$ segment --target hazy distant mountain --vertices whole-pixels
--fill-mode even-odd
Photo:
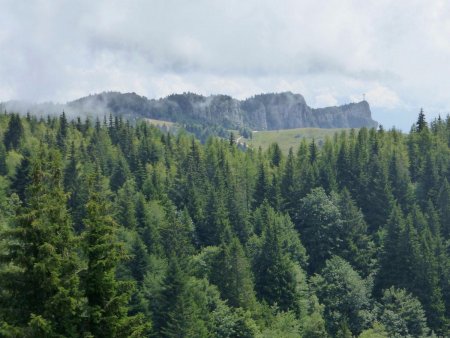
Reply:
[[[233,129],[241,127],[245,127],[255,130],[270,130],[309,127],[330,128],[344,128],[375,127],[379,124],[371,118],[371,111],[369,105],[366,101],[339,106],[314,109],[307,105],[302,95],[289,92],[265,94],[257,95],[244,100],[238,100],[226,95],[220,95],[204,96],[191,93],[174,94],[162,99],[151,99],[132,93],[104,92],[104,93],[92,95],[70,102],[65,105],[41,104],[34,105],[16,101],[3,103],[4,109],[24,112],[29,111],[35,113],[60,113],[63,109],[69,114],[77,115],[81,114],[100,115],[110,114],[119,115],[130,118],[143,117],[172,121],[187,124],[195,123],[210,125],[219,125],[225,128]]]

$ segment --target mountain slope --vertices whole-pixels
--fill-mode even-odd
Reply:
[[[54,109],[63,109],[70,114],[83,114],[102,115],[110,113],[130,118],[141,117],[156,119],[161,119],[184,124],[193,124],[218,125],[228,129],[234,129],[245,127],[255,130],[272,130],[313,127],[318,128],[346,128],[375,127],[379,124],[372,119],[369,104],[365,101],[340,106],[315,109],[308,106],[302,95],[289,92],[264,94],[254,96],[244,100],[238,100],[226,95],[212,95],[207,97],[192,93],[174,94],[161,99],[151,99],[132,93],[104,92],[104,93],[87,96],[63,105],[48,105],[44,108],[39,105],[30,106],[28,110],[35,112],[42,112],[46,108],[51,110],[47,113],[58,112]],[[3,107],[10,109],[7,102]]]

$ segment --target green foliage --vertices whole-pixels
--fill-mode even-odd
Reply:
[[[296,227],[301,234],[305,246],[310,258],[309,263],[309,270],[312,272],[319,270],[324,264],[327,259],[331,257],[332,253],[340,249],[343,241],[342,236],[343,224],[338,206],[333,199],[328,196],[322,188],[317,188],[301,200],[300,207],[295,218]]]
[[[368,233],[368,226],[364,219],[364,215],[353,200],[348,190],[344,189],[339,196],[333,197],[338,199],[337,204],[341,215],[342,223],[342,243],[339,249],[334,252],[346,260],[359,271],[363,272],[363,274],[368,275],[373,267],[374,256],[374,243],[372,242]]]
[[[323,305],[320,305],[316,296],[311,296],[311,303],[309,313],[308,315],[304,317],[303,322],[302,333],[302,337],[307,338],[318,338],[329,337],[326,329],[326,323],[323,317],[323,311],[324,313]]]
[[[80,267],[80,262],[76,254],[76,240],[74,236],[70,218],[65,205],[67,197],[62,188],[60,154],[55,151],[48,152],[41,149],[37,157],[31,162],[30,174],[30,183],[26,188],[26,203],[17,212],[11,228],[4,230],[2,237],[7,241],[5,250],[2,254],[2,261],[8,262],[8,268],[1,271],[1,279],[3,294],[1,301],[1,309],[6,322],[26,332],[30,330],[38,335],[57,336],[55,335],[75,336],[80,326],[82,297],[78,272]]]
[[[447,179],[444,179],[444,182],[441,187],[438,200],[438,204],[437,206],[440,214],[442,229],[442,236],[446,239],[450,239],[450,185]]]
[[[293,312],[278,312],[271,320],[269,324],[267,329],[262,332],[261,337],[266,338],[282,337],[291,338],[299,337],[301,330],[301,324]]]
[[[158,304],[157,309],[154,315],[155,331],[159,337],[208,337],[210,330],[222,330],[216,326],[223,324],[216,319],[215,325],[210,326],[209,318],[213,319],[218,313],[208,313],[207,307],[211,306],[215,307],[221,306],[226,313],[226,309],[219,299],[215,289],[210,288],[208,284],[194,279],[189,279],[179,266],[176,258],[172,257],[169,262],[167,274],[163,282],[163,288],[158,299]],[[233,322],[232,326],[236,326]]]
[[[288,215],[278,213],[266,202],[253,213],[255,232],[260,235],[264,232],[267,227],[271,226],[277,230],[282,249],[284,253],[288,254],[291,259],[299,264],[302,268],[306,268],[308,264],[308,258],[306,250],[301,241],[300,237]]]
[[[373,320],[371,313],[371,289],[369,283],[361,278],[348,262],[339,257],[335,256],[325,262],[327,263],[319,275],[313,278],[313,285],[321,302],[325,305],[325,318],[329,332],[333,335],[339,336],[339,332],[343,337],[345,332],[350,332],[350,336],[360,334]]]
[[[372,328],[363,331],[358,337],[359,338],[388,338],[389,336],[384,327],[384,326],[376,322],[375,321]]]
[[[390,217],[386,226],[384,242],[380,259],[380,270],[377,276],[376,287],[378,291],[396,285],[403,288],[410,279],[409,270],[410,266],[404,260],[408,258],[404,250],[408,244],[402,241],[405,239],[404,234],[406,230],[405,222],[403,214],[398,206],[394,206]]]
[[[252,275],[251,276],[250,264],[245,254],[241,244],[237,238],[233,238],[230,243],[223,243],[220,247],[220,249],[211,265],[212,266],[209,279],[213,284],[217,285],[221,293],[222,298],[228,301],[229,306],[240,307],[246,309],[255,310],[256,304]]]
[[[11,190],[18,195],[21,201],[25,201],[25,192],[27,187],[30,183],[31,179],[30,178],[30,159],[29,154],[25,154],[20,163],[16,171],[11,183]]]
[[[6,159],[7,156],[6,149],[3,143],[0,143],[0,175],[5,175],[8,173],[8,169]]]
[[[408,337],[406,336],[419,337],[423,336],[428,333],[428,329],[426,325],[426,320],[424,311],[419,301],[404,290],[400,289],[396,289],[392,287],[384,291],[382,299],[381,314],[380,320],[385,327],[390,337]]]
[[[17,114],[11,114],[9,118],[8,126],[5,132],[3,141],[5,146],[8,151],[12,149],[19,149],[24,132],[24,130],[20,116]]]
[[[86,331],[94,336],[131,336],[145,332],[148,325],[143,323],[142,314],[130,318],[127,314],[127,304],[131,294],[133,283],[118,281],[115,278],[116,269],[119,262],[124,259],[120,245],[116,238],[117,225],[110,215],[110,208],[98,182],[98,177],[93,177],[92,190],[86,207],[87,213],[84,223],[86,229],[84,234],[86,246],[87,268],[84,280],[85,292],[87,300],[87,308],[88,317],[86,325]],[[135,257],[132,273],[138,282],[142,280],[140,268],[141,261]],[[139,243],[136,244],[140,248]]]
[[[274,134],[284,138],[285,132],[254,132],[255,142],[265,141],[268,148],[240,147],[223,127],[204,130],[200,124],[192,127],[203,138],[204,144],[185,132],[164,133],[144,121],[129,121],[117,116],[69,120],[66,116],[42,118],[0,114],[0,225],[0,335],[8,337],[77,337],[81,336],[140,337],[380,337],[427,336],[431,331],[442,337],[449,336],[450,302],[450,282],[449,229],[450,116],[426,123],[422,115],[409,134],[381,129],[342,130],[333,137],[322,137],[315,131],[295,131],[303,136],[310,132],[310,141],[295,138],[289,153],[284,143],[274,144]],[[175,95],[169,101],[190,105]],[[223,139],[205,136],[223,131]],[[319,131],[331,136],[335,130]]]
[[[255,289],[259,298],[271,305],[276,305],[283,311],[291,310],[298,313],[302,310],[299,302],[301,298],[301,277],[295,264],[287,252],[283,250],[281,241],[280,230],[274,223],[268,223],[264,229],[262,245],[257,255],[254,259]]]

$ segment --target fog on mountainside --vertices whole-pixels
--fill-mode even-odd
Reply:
[[[227,129],[249,128],[255,130],[273,130],[310,127],[323,128],[348,128],[375,127],[379,124],[372,119],[369,105],[367,101],[363,101],[339,106],[314,109],[309,106],[302,95],[289,92],[261,94],[241,101],[226,95],[212,95],[207,97],[192,93],[174,94],[161,99],[148,99],[135,93],[104,92],[100,94],[91,95],[63,104],[46,103],[42,104],[34,104],[18,101],[10,101],[2,104],[2,109],[14,112],[44,114],[60,114],[63,109],[68,116],[81,115],[102,116],[111,114],[131,118],[137,118],[142,117],[165,120],[181,123],[198,123],[204,125],[218,125]]]

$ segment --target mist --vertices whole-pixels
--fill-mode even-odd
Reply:
[[[130,1],[125,4],[118,1],[76,2],[40,1],[23,4],[7,0],[0,14],[0,49],[0,101],[23,100],[34,102],[66,102],[91,94],[107,91],[135,92],[152,99],[189,91],[204,95],[225,94],[241,99],[259,93],[289,91],[302,94],[314,108],[360,101],[364,93],[371,106],[374,117],[387,127],[394,125],[408,130],[422,106],[430,118],[450,111],[447,94],[450,90],[450,69],[447,64],[450,54],[448,39],[450,35],[450,4],[442,1],[370,1],[362,3],[355,1],[226,1],[194,1],[187,3],[172,0]],[[58,104],[49,104],[47,109],[60,110]]]

